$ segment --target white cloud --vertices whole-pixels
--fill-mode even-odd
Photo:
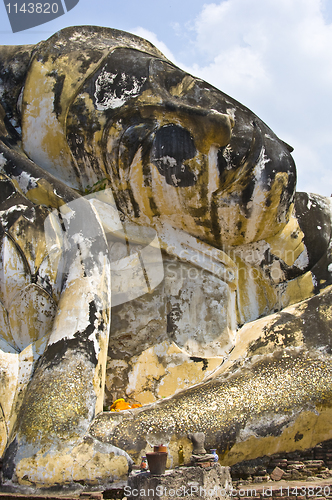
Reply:
[[[132,33],[145,39],[149,41],[159,49],[170,61],[174,62],[175,58],[175,57],[172,53],[168,48],[165,43],[159,40],[156,34],[142,27],[138,27],[133,30],[132,29]]]
[[[317,190],[323,194],[332,194],[332,180],[329,154],[332,149],[331,93],[332,85],[332,25],[325,22],[323,15],[323,3],[319,0],[227,0],[217,4],[207,4],[196,20],[196,41],[197,51],[205,56],[209,63],[194,66],[193,70],[200,76],[245,104],[265,120],[280,137],[295,147],[294,155],[298,169],[298,187],[303,190]]]
[[[188,57],[192,57],[192,49],[195,49],[195,63],[181,64],[153,34],[140,29],[139,35],[146,36],[162,50],[174,62],[184,69],[206,80],[249,107],[269,125],[281,138],[295,147],[294,156],[298,169],[298,190],[316,190],[325,195],[331,195],[332,183],[330,155],[332,148],[331,92],[332,86],[332,24],[327,23],[323,15],[325,3],[321,0],[225,0],[218,3],[211,3],[204,5],[191,30],[186,30],[191,39],[188,43]],[[179,53],[183,59],[183,47],[179,47]],[[181,30],[177,24],[176,31]]]

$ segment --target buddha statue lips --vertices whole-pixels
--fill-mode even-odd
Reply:
[[[105,28],[75,27],[63,30],[35,47],[0,47],[2,97],[0,109],[0,238],[0,411],[0,452],[4,453],[3,484],[14,489],[86,484],[105,488],[113,481],[126,478],[129,462],[163,441],[176,464],[179,446],[189,452],[188,433],[205,432],[207,448],[217,449],[225,466],[269,453],[308,448],[330,437],[331,405],[331,201],[314,194],[295,193],[296,173],[290,147],[282,141],[250,110],[210,85],[172,65],[152,44],[131,34]],[[104,399],[108,405],[122,397],[143,407],[112,413],[102,411]]]

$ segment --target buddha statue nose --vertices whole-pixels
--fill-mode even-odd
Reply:
[[[201,136],[197,137],[196,141],[198,149],[203,153],[208,153],[211,146],[223,147],[227,145],[231,139],[232,129],[235,123],[233,117],[228,114],[224,114],[212,109],[208,113],[204,120],[202,120]]]

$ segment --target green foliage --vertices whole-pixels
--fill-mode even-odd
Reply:
[[[89,185],[85,188],[84,193],[86,195],[97,192],[103,191],[108,188],[111,187],[111,182],[109,178],[108,177],[104,177],[106,178],[101,179],[91,186],[90,187]]]

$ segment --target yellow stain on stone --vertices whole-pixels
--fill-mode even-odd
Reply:
[[[22,140],[23,148],[30,157],[39,164],[44,166],[44,168],[51,167],[51,171],[64,166],[68,168],[71,166],[71,155],[67,143],[64,131],[64,119],[60,116],[57,117],[54,112],[54,92],[53,88],[56,80],[52,75],[54,72],[54,67],[51,62],[43,63],[34,59],[29,70],[24,88],[22,106]]]
[[[7,431],[6,422],[3,416],[0,415],[0,455],[2,456],[5,450],[7,443]]]
[[[106,166],[104,162],[105,152],[102,144],[103,134],[105,134],[105,127],[107,123],[107,119],[105,113],[97,110],[90,95],[86,92],[81,92],[75,99],[72,104],[74,110],[76,104],[84,108],[84,114],[88,114],[90,120],[98,124],[97,130],[93,131],[87,127],[84,120],[85,128],[82,128],[81,123],[75,113],[69,109],[66,121],[66,131],[70,131],[74,130],[77,135],[84,138],[84,149],[87,154],[84,158],[72,156],[73,161],[77,166],[81,173],[83,188],[91,187],[101,179],[105,178],[109,175]],[[94,162],[91,168],[88,156],[93,157]],[[95,168],[98,163],[98,169]]]
[[[132,369],[129,375],[129,382],[127,390],[127,394],[132,398],[142,404],[146,404],[154,401],[157,399],[154,395],[154,384],[162,378],[165,374],[165,368],[159,361],[156,353],[153,347],[144,351],[136,358],[132,359]]]
[[[114,453],[106,454],[96,451],[91,446],[86,446],[82,443],[71,450],[68,448],[61,451],[62,452],[47,453],[43,455],[42,451],[31,457],[24,458],[17,464],[16,471],[18,484],[23,485],[33,485],[39,488],[46,488],[55,484],[63,484],[82,481],[89,485],[96,485],[103,481],[108,481],[121,479],[125,481],[128,471],[127,459],[123,456],[115,456]]]
[[[37,187],[31,189],[26,193],[26,197],[35,204],[49,206],[47,207],[58,208],[65,204],[65,203],[61,197],[55,193],[54,188],[44,179],[39,179],[37,182]]]
[[[56,306],[54,302],[44,289],[34,284],[30,284],[24,289],[17,293],[8,310],[8,317],[13,340],[18,349],[22,350],[34,342],[49,334],[51,330],[56,310]]]
[[[10,436],[15,424],[25,393],[27,387],[36,362],[44,351],[47,339],[45,337],[31,344],[22,351],[18,353],[8,353],[0,350],[0,363],[1,367],[0,376],[0,456],[2,455],[7,441],[7,437]]]
[[[284,228],[287,224],[290,219],[292,213],[294,208],[293,204],[290,205],[286,214],[284,214],[283,218],[280,218],[279,213],[280,207],[280,203],[283,197],[283,195],[288,184],[289,178],[286,172],[278,172],[275,177],[274,183],[271,187],[270,193],[268,198],[269,202],[268,208],[265,212],[264,220],[266,224],[269,223],[273,228],[274,234],[275,234]],[[261,233],[259,233],[259,239],[261,238],[264,230],[262,224],[260,227]],[[270,222],[273,221],[273,224]]]
[[[191,360],[189,355],[185,353],[172,342],[167,341],[154,347],[147,349],[137,358],[131,361],[132,368],[129,377],[129,383],[126,391],[129,396],[142,404],[146,404],[151,403],[159,399],[173,395],[181,390],[189,387],[202,381],[214,371],[222,362],[222,358],[216,357],[212,358],[208,358],[201,362],[195,362]]]
[[[45,257],[47,251],[46,246],[45,234],[41,225],[36,225],[34,221],[30,221],[22,214],[9,229],[9,233],[20,248],[25,258],[29,265],[30,270],[32,274],[36,273]],[[36,210],[39,214],[46,218],[48,212],[45,207],[37,207]]]
[[[2,456],[7,444],[7,440],[9,437],[11,426],[12,412],[15,400],[15,395],[17,388],[19,376],[19,360],[17,354],[10,353],[6,353],[0,350],[0,360],[1,364],[0,379],[0,456]]]
[[[305,249],[303,241],[304,235],[298,224],[298,221],[293,214],[286,226],[277,234],[274,237],[265,239],[270,246],[271,253],[285,262],[288,266],[292,266],[296,260],[303,251]]]
[[[0,301],[0,329],[1,339],[2,339],[10,345],[14,350],[18,349],[13,338],[9,323],[8,317],[8,313]]]
[[[291,425],[284,430],[281,435],[276,437],[270,436],[259,438],[252,436],[246,440],[235,444],[220,463],[224,466],[230,466],[236,463],[244,460],[253,459],[267,454],[271,455],[276,453],[289,452],[308,449],[325,440],[332,438],[332,432],[331,428],[332,410],[329,406],[316,412],[305,411],[300,414],[293,425]]]
[[[328,321],[331,321],[332,319],[332,306],[330,305],[328,306],[321,306],[319,310],[319,314],[325,319]]]
[[[135,103],[141,106],[140,113],[142,117],[143,118],[147,118],[150,116],[151,112],[151,107],[157,107],[162,106],[163,102],[162,96],[158,94],[150,90],[152,89],[148,89],[144,91],[136,98]]]
[[[236,246],[271,237],[283,230],[291,214],[291,210],[286,214],[284,220],[280,220],[279,213],[280,202],[288,177],[286,173],[277,173],[274,182],[269,191],[264,191],[257,187],[255,191],[255,202],[249,202],[248,207],[255,212],[255,216],[251,215],[249,219],[238,204],[234,204],[234,196],[241,193],[248,181],[247,171],[241,174],[237,172],[235,177],[230,176],[227,180],[226,187],[222,186],[218,194],[219,201],[218,214],[218,219],[223,222],[220,224],[221,240],[224,245]]]
[[[194,87],[197,82],[197,80],[190,75],[186,75],[181,81],[181,82],[176,85],[172,87],[171,87],[169,91],[171,95],[177,97],[181,97],[182,95],[183,94],[188,92]]]
[[[160,175],[156,166],[151,163],[150,167],[152,183],[151,195],[160,215],[160,219],[172,224],[176,228],[181,229],[194,236],[200,237],[198,236],[205,237],[206,231],[203,227],[196,224],[195,219],[190,213],[190,194],[192,192],[192,188],[188,187],[184,187],[180,190],[173,186],[169,185],[164,177]],[[187,201],[189,205],[186,205]]]
[[[315,294],[314,288],[313,276],[310,271],[301,276],[291,281],[287,282],[286,287],[281,296],[281,304],[283,308],[289,305],[291,305],[311,297]]]
[[[95,369],[94,377],[93,382],[94,390],[96,394],[96,400],[95,413],[97,414],[103,411],[104,395],[105,390],[106,374],[107,357],[108,341],[108,335],[100,333],[99,336],[99,349],[98,362]],[[105,321],[109,320],[106,316]]]
[[[280,313],[275,313],[273,314],[253,321],[246,324],[237,331],[235,343],[235,347],[225,361],[213,375],[216,376],[223,373],[227,373],[233,364],[240,362],[244,363],[248,356],[248,351],[251,344],[262,338],[262,332],[269,331],[281,332],[284,327],[282,324],[278,327],[274,327],[280,318]],[[305,309],[304,304],[297,306],[290,306],[284,309],[282,312],[299,318]],[[294,331],[294,337],[292,346],[297,347],[301,347],[303,344],[303,333],[300,331]],[[261,351],[255,351],[255,354],[266,354],[275,351],[277,345],[270,343],[263,347]],[[279,335],[280,342],[279,347],[280,347],[282,339],[281,335]]]
[[[208,155],[211,145],[215,145],[219,147],[225,146],[230,142],[232,128],[234,123],[231,117],[227,114],[223,114],[215,111],[211,111],[207,114],[202,112],[202,108],[190,108],[190,114],[188,110],[184,110],[180,108],[173,112],[165,110],[165,102],[160,106],[146,106],[140,111],[142,118],[156,118],[160,127],[172,124],[178,125],[188,130],[193,137],[196,148],[202,153]],[[148,100],[155,100],[153,96]]]
[[[143,390],[142,392],[136,393],[135,392],[131,393],[130,394],[131,397],[135,397],[135,400],[139,402],[142,406],[148,404],[152,403],[156,401],[156,398],[152,390]],[[134,396],[131,395],[133,394]]]
[[[80,331],[81,328],[86,328],[89,323],[89,312],[86,306],[89,302],[93,300],[93,293],[89,289],[90,278],[86,277],[78,277],[69,274],[69,276],[66,287],[61,296],[57,312],[55,318],[52,333],[52,343],[56,342],[62,339],[62,335],[63,331],[68,331],[73,332]],[[79,269],[77,274],[83,273],[83,269]]]
[[[30,282],[30,276],[26,265],[18,248],[12,240],[12,239],[5,235],[2,240],[0,247],[1,251],[0,268],[2,276],[0,283],[0,299],[3,305],[7,309],[9,309],[11,302],[20,290],[25,288]],[[7,314],[2,311],[0,318],[0,328],[2,328],[5,339],[9,341],[7,328],[8,322]]]
[[[106,46],[100,53],[100,58],[93,62],[90,60],[89,68],[85,72],[81,71],[82,62],[80,53],[74,52],[69,55],[59,55],[54,62],[51,58],[46,62],[38,61],[36,57],[31,61],[24,88],[22,104],[22,138],[23,148],[31,158],[44,167],[52,172],[60,172],[65,180],[69,182],[72,187],[80,188],[80,181],[73,172],[69,173],[68,169],[72,169],[73,160],[66,138],[66,123],[68,110],[83,82],[100,64],[102,60],[109,52],[110,48]],[[57,107],[58,115],[54,113],[55,103],[54,87],[57,81],[55,75],[62,80],[62,89]]]
[[[263,315],[268,314],[278,301],[277,291],[274,286],[272,286],[269,280],[265,277],[260,269],[246,264],[246,263],[236,255],[235,260],[237,265],[238,295],[238,304],[239,323],[245,323]]]
[[[170,358],[170,365],[166,366],[167,375],[162,380],[158,389],[158,397],[161,398],[170,396],[182,390],[190,387],[201,382],[217,368],[222,363],[222,358],[210,358],[204,359],[204,362],[185,361],[179,365],[175,366],[172,366],[172,358]]]
[[[148,199],[152,197],[152,191],[150,186],[145,186],[143,173],[142,154],[142,148],[139,148],[133,159],[130,170],[130,185],[134,195],[134,197],[140,208],[143,215],[142,222],[148,222],[153,220],[153,216],[155,215],[152,210]]]
[[[168,356],[177,355],[183,355],[183,352],[173,341],[169,346],[167,350],[167,354]]]
[[[6,137],[8,136],[8,132],[5,125],[4,120],[6,116],[6,113],[2,105],[0,103],[0,136]]]
[[[188,130],[192,132],[197,148],[201,153],[208,155],[211,145],[222,147],[227,145],[231,138],[231,132],[234,125],[232,118],[228,115],[211,111],[207,116],[195,116],[197,117],[187,116],[183,117],[184,125]]]

